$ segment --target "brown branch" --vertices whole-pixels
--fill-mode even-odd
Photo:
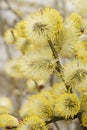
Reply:
[[[36,88],[38,91],[39,93],[40,91],[40,89],[37,82],[34,80],[33,80],[35,84]]]
[[[16,126],[12,126],[14,127],[7,126],[6,129],[13,129],[18,127]]]
[[[74,119],[78,118],[79,120],[79,118],[81,114],[82,113],[78,113],[76,116],[75,115],[73,119],[72,118],[66,119],[62,117],[58,117],[56,116],[52,119],[48,121],[45,121],[46,125],[57,122],[57,121],[70,120],[74,120]],[[10,127],[8,126],[5,128],[9,129],[16,128],[18,126]],[[84,129],[82,130],[87,130],[87,128],[81,127]],[[19,122],[23,120],[21,119],[20,121],[18,118],[19,123],[21,123]]]
[[[54,118],[50,120],[45,122],[46,124],[47,125],[51,123],[57,122],[58,121],[65,120],[65,119],[61,117],[57,117],[55,116]]]
[[[54,80],[54,74],[55,73],[51,74],[49,82],[51,87],[53,86]]]
[[[58,60],[58,55],[51,41],[52,40],[48,40],[49,45],[52,51],[54,58],[57,59],[57,63],[56,61],[57,65],[56,69],[59,73],[61,70],[61,65],[59,61]]]
[[[52,51],[54,58],[57,59],[57,62],[56,63],[57,63],[57,67],[56,67],[57,72],[58,72],[61,79],[65,84],[67,91],[69,91],[70,86],[67,86],[61,74],[61,69],[62,68],[58,58],[58,55],[51,41],[51,40],[48,40],[49,45]],[[71,89],[70,90],[71,90]],[[72,92],[72,91],[71,92]]]
[[[16,40],[16,38],[14,34],[13,30],[11,30],[11,33],[14,39],[15,42]]]

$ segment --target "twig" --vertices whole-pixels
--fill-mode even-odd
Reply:
[[[63,9],[62,7],[63,11],[63,17],[65,20],[66,16],[66,12],[67,14],[66,9],[66,0],[64,0],[62,1]]]
[[[57,123],[55,122],[54,124],[57,130],[60,130]]]
[[[7,5],[9,10],[11,10],[21,21],[22,19],[17,13],[11,6],[8,0],[5,0],[5,1]]]
[[[86,127],[82,127],[82,130],[87,130],[87,128]]]
[[[3,25],[2,16],[2,12],[0,11],[0,35],[4,34],[3,33]],[[0,2],[0,9],[1,11],[1,0]]]
[[[55,73],[51,74],[49,82],[51,87],[53,86],[54,76],[54,74]]]
[[[6,129],[13,129],[18,127],[16,126],[12,126],[14,127],[7,126]]]
[[[9,47],[8,45],[4,43],[5,48],[8,58],[8,59],[12,59],[12,58]]]
[[[64,120],[64,118],[60,117],[54,117],[53,119],[45,122],[47,125],[51,123],[55,123],[53,122]]]
[[[52,120],[44,122],[47,124],[47,125],[51,123],[58,122],[56,121],[60,121],[63,120],[61,121],[65,120],[65,118],[61,117],[57,117],[55,116]],[[74,120],[74,119],[78,118],[78,117],[80,113],[79,112],[76,116],[75,115],[73,119],[72,118],[66,119],[68,120]]]
[[[11,30],[11,33],[14,39],[15,42],[16,40],[16,38],[14,34],[13,30]]]
[[[58,0],[54,0],[54,4],[53,5],[55,9],[58,9]]]
[[[57,65],[56,69],[59,73],[61,70],[61,65],[59,61],[58,60],[58,55],[51,41],[52,40],[48,40],[49,45],[53,53],[54,58],[57,59],[57,63],[56,61]]]
[[[33,80],[35,84],[36,88],[38,91],[39,93],[40,91],[40,89],[37,82],[34,80]]]
[[[55,116],[54,118],[48,121],[45,121],[46,125],[57,122],[57,121],[61,121],[66,120],[62,117],[57,117]],[[73,120],[77,118],[78,118],[78,114],[79,115],[78,113],[74,118],[74,119],[70,118],[67,120]],[[11,129],[15,127],[11,127],[9,128],[9,126],[6,127],[7,129]],[[82,130],[86,130],[87,128],[85,129]],[[22,119],[21,118],[21,120],[22,120]]]
[[[54,58],[57,59],[57,63],[56,61],[57,65],[56,69],[57,71],[60,75],[61,80],[64,82],[66,87],[67,91],[69,91],[70,86],[67,86],[60,72],[61,72],[61,68],[62,68],[60,63],[58,59],[58,55],[51,41],[52,40],[48,40],[49,45],[53,53]],[[71,90],[71,89],[70,88],[70,90]]]

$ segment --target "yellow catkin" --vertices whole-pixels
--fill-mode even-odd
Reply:
[[[85,41],[79,41],[75,46],[76,53],[78,58],[79,58],[83,61],[81,62],[87,63],[87,40],[83,40]]]
[[[49,96],[50,98],[50,94],[48,95],[46,95],[48,92],[45,94],[37,94],[30,97],[29,98],[27,102],[22,106],[20,110],[20,114],[22,117],[26,117],[27,115],[30,116],[33,114],[37,115],[38,116],[45,121],[52,119],[54,115],[54,104],[52,96],[50,99]]]
[[[50,39],[53,43],[54,45],[56,42],[56,41],[60,39],[60,35],[63,30],[63,19],[62,17],[57,10],[50,8],[46,8],[44,9],[33,14],[32,14],[26,18],[27,24],[26,22],[25,30],[27,39],[28,38],[34,43],[40,46],[44,46],[48,44],[48,40]],[[59,45],[59,50],[60,48],[60,47],[62,44],[61,45],[58,41],[57,44]]]
[[[18,37],[15,42],[15,46],[19,51],[20,49],[20,51],[23,55],[27,54],[32,51],[36,50],[36,48],[39,48],[30,42],[32,41],[30,41],[23,37]]]
[[[76,116],[80,109],[80,102],[76,94],[72,94],[66,93],[64,94],[62,94],[59,96],[58,97],[56,100],[55,107],[55,114],[63,117],[66,119],[70,118],[74,118],[75,114]]]
[[[81,117],[82,125],[85,127],[87,127],[87,112],[84,112]]]
[[[19,37],[25,37],[25,30],[24,32],[26,24],[27,21],[23,20],[17,24],[15,28],[17,33]]]
[[[60,83],[55,83],[52,88],[52,93],[55,98],[56,98],[61,94],[63,94],[67,92],[65,85],[63,82],[58,82]]]
[[[83,63],[79,60],[72,60],[74,61],[69,61],[63,66],[62,75],[63,73],[63,78],[66,84],[70,86],[74,89],[78,90],[80,92],[86,89],[87,91],[87,80],[86,82],[87,76],[87,65]]]
[[[85,112],[83,111],[87,112],[87,93],[83,93],[81,96],[81,100],[80,98],[81,102],[81,111]]]
[[[16,119],[14,116],[7,114],[3,114],[1,115],[0,116],[0,127],[4,128],[8,127],[12,128],[13,127],[17,127],[18,123],[17,117]]]
[[[53,105],[54,107],[52,96],[51,98],[47,98],[50,96],[47,97],[45,94],[43,97],[43,94],[37,94],[37,95],[30,97],[28,101],[28,106],[30,113],[32,111],[34,114],[38,115],[41,119],[45,120],[49,120],[49,119],[53,118],[54,114],[54,110]]]
[[[42,121],[44,120],[42,120],[37,116],[34,115],[29,117],[24,118],[24,119],[18,126],[16,130],[29,130],[27,129],[32,130],[48,130],[48,129],[44,122]]]
[[[46,48],[42,48],[44,49],[37,50],[33,52],[30,53],[22,58],[20,64],[21,70],[24,74],[25,76],[31,79],[38,80],[45,80],[47,81],[49,76],[50,76],[55,69],[56,65],[56,61],[58,61],[53,58],[51,50]]]
[[[6,31],[4,34],[4,41],[8,44],[14,44],[15,41],[18,36],[17,37],[17,32],[12,28],[7,30]]]
[[[20,72],[20,68],[19,63],[20,59],[14,59],[10,60],[6,63],[5,68],[5,72],[10,76],[16,78],[23,78],[23,75],[21,71]]]
[[[77,13],[72,13],[70,16],[71,26],[74,26],[75,29],[79,31],[80,34],[82,27],[82,17]]]
[[[60,52],[63,57],[72,58],[76,56],[75,45],[77,41],[78,43],[79,36],[83,33],[81,32],[83,28],[82,25],[83,27],[82,18],[78,13],[73,13],[67,18],[66,19],[64,23],[64,27],[62,39],[62,43],[63,45]]]
[[[12,112],[12,102],[9,98],[5,96],[1,96],[0,99],[0,109],[3,113],[3,110],[5,112],[6,110],[9,114],[10,113]]]

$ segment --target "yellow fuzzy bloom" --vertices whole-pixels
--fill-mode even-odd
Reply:
[[[33,44],[31,44],[31,42],[25,38],[21,37],[18,37],[15,42],[15,45],[18,50],[20,50],[23,55],[27,54],[32,51],[36,49],[38,47]]]
[[[15,117],[8,114],[4,114],[0,115],[0,127],[5,128],[7,127],[12,128],[13,127],[17,127],[18,123],[18,121]]]
[[[74,57],[76,55],[75,48],[76,47],[74,47],[76,43],[78,40],[78,31],[76,31],[76,29],[71,26],[65,24],[65,27],[63,31],[62,43],[63,45],[61,49],[60,53],[63,57],[70,58]]]
[[[42,121],[44,120],[42,120],[37,116],[34,115],[29,117],[24,118],[24,120],[18,125],[17,130],[48,130],[48,129],[44,122]]]
[[[84,112],[82,115],[81,119],[82,123],[83,126],[86,127],[87,127],[87,112]]]
[[[58,82],[60,83],[55,83],[52,88],[52,93],[55,98],[56,98],[61,94],[63,94],[67,92],[65,85],[63,82]]]
[[[29,97],[28,101],[26,105],[28,106],[28,111],[26,111],[25,116],[27,115],[31,115],[32,113],[38,116],[42,119],[44,120],[48,120],[52,118],[54,115],[54,111],[53,104],[54,106],[52,99],[51,101],[52,97],[50,100],[47,96],[44,96],[40,94],[41,95],[38,94],[36,95],[32,95],[34,96]]]
[[[0,115],[6,113],[10,113],[9,109],[4,106],[0,106]]]
[[[8,29],[4,34],[4,41],[8,44],[14,44],[15,40],[16,40],[17,34],[15,30],[11,28],[12,29]]]
[[[30,15],[30,16],[26,18],[26,21],[29,21],[26,23],[25,30],[27,39],[28,38],[34,43],[39,45],[40,46],[44,46],[48,44],[48,41],[49,39],[55,44],[56,41],[60,39],[60,35],[63,30],[63,19],[57,10],[50,8],[46,8],[42,10]],[[58,42],[57,42],[60,48],[61,44],[60,43],[60,46]]]
[[[29,92],[36,93],[38,92],[39,87],[35,85],[37,84],[33,81],[35,80],[32,80],[28,79],[26,83],[27,87],[29,91]],[[38,87],[38,88],[37,89],[37,87]]]
[[[72,26],[77,30],[78,30],[80,34],[82,27],[82,17],[77,13],[73,13],[70,15],[70,19],[71,25]]]
[[[54,47],[58,53],[59,53],[59,52],[61,49],[63,45],[62,41],[61,43],[62,40],[64,28],[63,18],[62,17],[58,11],[52,8],[46,8],[42,11],[45,18],[46,16],[48,18],[49,17],[48,21],[50,24],[50,28],[52,25],[52,29],[53,27],[52,33],[55,33],[51,35],[53,35],[53,37],[49,38],[52,42],[52,43],[54,46]]]
[[[16,78],[23,78],[23,74],[21,73],[19,63],[19,59],[14,59],[10,60],[6,63],[5,68],[5,72],[10,76]]]
[[[55,114],[65,118],[67,119],[70,118],[74,118],[75,114],[76,116],[80,109],[80,102],[77,96],[74,94],[64,93],[66,94],[62,94],[59,96],[58,97],[56,100],[55,107]]]
[[[87,41],[81,41],[77,43],[75,47],[76,53],[78,58],[80,58],[83,62],[87,63]]]
[[[2,96],[0,98],[0,109],[2,112],[2,107],[4,112],[5,110],[9,113],[13,112],[12,111],[12,102],[11,101],[8,97]]]
[[[30,53],[22,58],[20,63],[21,69],[25,76],[32,79],[37,80],[47,80],[50,75],[54,71],[56,66],[56,61],[58,61],[53,58],[51,50],[46,48],[42,48],[44,49],[37,50],[35,51]]]
[[[81,62],[82,61],[75,60],[74,61],[70,61],[66,63],[63,67],[62,73],[63,77],[64,80],[66,84],[74,89],[75,89],[81,92],[82,91],[86,89],[87,89],[87,65]]]
[[[53,90],[54,89],[50,89],[48,90],[44,90],[40,92],[40,95],[48,100],[52,106],[55,104],[54,100],[54,96],[52,92]]]
[[[87,112],[87,93],[85,93],[81,95],[81,100],[80,98],[81,102],[81,110]]]
[[[17,24],[15,28],[19,37],[25,37],[25,28],[27,21],[23,20]]]
[[[28,102],[28,101],[22,105],[19,111],[20,116],[23,118],[27,116],[32,116],[34,114],[31,109],[30,107],[29,109]]]
[[[51,92],[53,90],[51,89],[47,90],[44,90],[40,92],[40,95],[48,99],[52,98],[50,99],[54,98],[51,96],[53,96]]]
[[[43,81],[45,80],[39,80],[35,81],[30,79],[28,79],[26,83],[27,87],[29,91],[29,92],[34,93],[38,93],[40,89],[40,85],[44,87],[45,82]]]
[[[81,35],[82,25],[82,19],[80,15],[76,13],[72,13],[70,17],[65,20],[63,33],[62,40],[63,41],[61,41],[63,45],[61,49],[60,54],[64,57],[68,58],[72,58],[76,56],[76,53],[75,46],[79,38],[79,35]]]
[[[87,10],[87,0],[70,0],[75,7],[78,12],[82,14],[86,14]]]
[[[29,103],[29,107],[31,107],[31,110],[41,118],[44,120],[48,120],[52,118],[54,115],[54,110],[53,105],[54,105],[52,100],[46,97],[42,97],[44,96],[42,95],[43,96],[40,95],[36,96],[37,99],[34,98],[36,97],[32,97],[29,99],[30,105]],[[33,109],[33,102],[35,106],[34,107]]]

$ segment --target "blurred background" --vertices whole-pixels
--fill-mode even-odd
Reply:
[[[15,47],[12,43],[11,45],[6,44],[3,37],[4,37],[4,33],[7,29],[12,28],[16,25],[15,24],[22,20],[20,19],[23,18],[30,14],[30,13],[42,8],[47,7],[52,7],[60,11],[60,12],[64,19],[65,18],[74,10],[74,8],[70,2],[69,0],[0,0],[0,105],[5,106],[6,104],[7,103],[12,110],[15,115],[18,116],[18,111],[21,105],[26,99],[29,94],[31,94],[31,93],[26,85],[26,79],[19,79],[15,80],[15,79],[11,77],[6,74],[4,69],[6,62],[10,59],[15,58],[20,56],[21,54]],[[64,123],[59,122],[60,130],[80,130],[80,128],[79,124],[77,120],[73,120],[75,121],[70,121],[62,122]]]

